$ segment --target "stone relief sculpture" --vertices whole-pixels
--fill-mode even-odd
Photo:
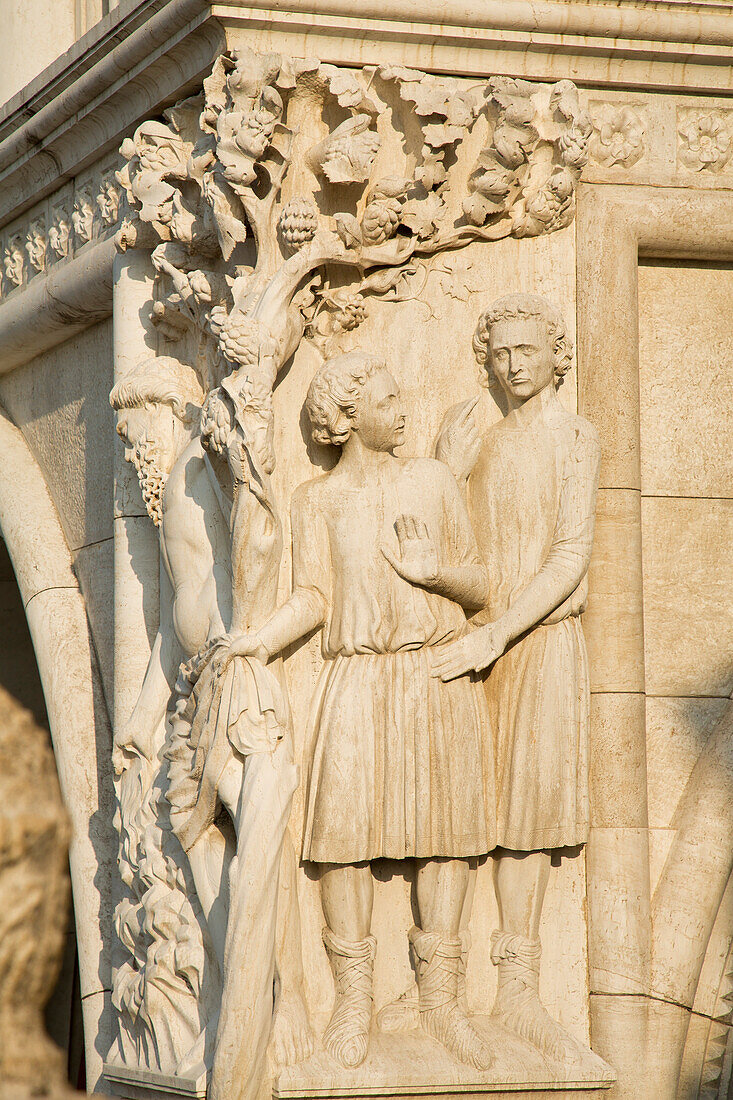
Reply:
[[[173,807],[171,830],[181,838],[208,934],[199,950],[180,951],[158,978],[169,986],[182,986],[176,1049],[191,1043],[182,1063],[193,1069],[209,1052],[198,1043],[201,1001],[215,1022],[227,949],[239,959],[232,990],[224,986],[224,1007],[243,1040],[256,1047],[256,1040],[243,1033],[233,1000],[242,996],[251,1007],[256,963],[244,965],[247,953],[255,960],[273,951],[274,923],[256,921],[258,907],[275,913],[275,905],[256,893],[250,898],[231,895],[224,858],[228,840],[213,823],[217,801],[227,809],[234,824],[239,880],[277,890],[278,868],[295,772],[287,741],[276,754],[266,751],[285,737],[288,723],[287,706],[281,687],[269,671],[245,662],[235,685],[221,683],[216,659],[227,646],[225,621],[240,630],[249,619],[248,595],[265,601],[278,576],[268,576],[273,562],[264,551],[268,539],[277,550],[280,528],[264,514],[262,538],[250,552],[261,556],[262,577],[254,578],[248,559],[231,560],[229,527],[232,522],[232,549],[246,544],[236,528],[246,510],[237,504],[243,477],[241,444],[232,443],[231,500],[223,491],[199,436],[201,389],[194,372],[173,359],[162,357],[144,363],[113,390],[110,400],[118,412],[118,431],[137,470],[147,510],[160,532],[162,554],[173,592],[161,604],[161,626],[135,712],[116,741],[116,766],[129,801],[121,798],[130,836],[136,832],[151,864],[150,840],[154,841],[157,862],[169,872],[157,878],[168,886],[176,871],[167,867],[164,838],[151,833],[150,806],[137,805],[140,787],[135,770],[159,758],[165,711],[178,662],[185,659],[176,688],[166,795]],[[279,1037],[279,1057],[303,1057],[311,1042],[303,999],[297,915],[287,903],[281,905],[280,1021],[287,1019],[287,1034]],[[181,938],[191,948],[191,929],[198,929],[195,912],[184,900],[177,913]],[[236,708],[250,694],[271,699],[273,706],[243,718]],[[273,963],[264,962],[262,999],[265,1019],[269,1023]],[[224,1096],[231,1086],[229,1062],[220,1070],[215,1051],[212,1096],[218,1080]],[[214,429],[211,398],[204,413],[203,432]],[[118,977],[121,1008],[130,1002],[129,991]],[[131,987],[139,987],[139,970],[128,974]],[[273,866],[264,869],[263,857],[270,846]],[[242,757],[249,763],[242,778],[237,769]],[[211,1043],[216,1030],[214,1021],[206,1033]],[[263,938],[253,938],[252,928],[260,926]],[[143,898],[148,917],[153,899]],[[269,1030],[260,1019],[254,1032]],[[165,912],[169,898],[158,899]],[[255,1080],[261,1065],[254,1061]]]
[[[29,264],[34,272],[44,272],[46,265],[46,228],[44,219],[39,219],[31,223],[26,237],[25,246]]]
[[[690,171],[709,171],[715,173],[721,172],[727,165],[733,153],[733,130],[730,111],[713,110],[703,113],[689,108],[678,111],[678,161]]]
[[[572,359],[563,319],[544,299],[529,295],[513,295],[497,301],[480,316],[473,343],[478,363],[503,397],[507,416],[484,435],[475,424],[472,403],[449,412],[435,451],[467,485],[470,514],[489,581],[490,601],[473,619],[476,630],[440,650],[433,670],[445,680],[489,668],[486,687],[497,753],[497,851],[495,883],[502,925],[492,936],[492,961],[498,966],[499,980],[494,1016],[543,1050],[559,1058],[577,1051],[577,1045],[546,1013],[537,995],[540,963],[539,923],[553,849],[584,844],[588,827],[588,737],[590,694],[587,656],[580,618],[588,595],[587,573],[592,545],[600,453],[596,430],[584,419],[564,411],[555,392]]]
[[[493,849],[495,809],[488,715],[481,685],[462,677],[448,684],[430,679],[431,655],[467,630],[463,608],[477,610],[487,601],[486,576],[457,487],[446,469],[433,461],[396,458],[405,429],[397,383],[381,361],[355,351],[328,361],[311,383],[306,404],[316,440],[340,446],[341,460],[332,472],[301,487],[293,497],[294,583],[291,598],[256,632],[234,640],[228,655],[256,656],[262,664],[317,627],[323,628],[324,671],[318,695],[302,857],[318,865],[325,921],[324,940],[336,983],[336,1003],[323,1039],[327,1049],[346,1066],[360,1065],[366,1055],[372,1010],[372,970],[376,943],[370,933],[372,896],[371,859],[417,859],[417,901],[421,926],[409,932],[418,975],[420,1017],[423,1027],[461,1060],[486,1069],[491,1055],[458,1002],[461,973],[460,920],[468,884],[469,859]]]
[[[54,206],[52,210],[52,219],[48,236],[50,249],[54,260],[65,259],[69,254],[71,244],[70,239],[72,228],[71,221],[67,206],[59,204]]]
[[[23,284],[25,262],[23,252],[23,242],[20,235],[15,235],[7,242],[4,252],[3,261],[6,281],[12,289]]]
[[[129,893],[116,913],[120,940],[128,955],[114,979],[121,1035],[111,1060],[185,1078],[208,1072],[210,1098],[255,1097],[262,1084],[267,1046],[279,1062],[302,1062],[314,1047],[303,997],[294,855],[286,826],[297,781],[287,687],[279,655],[304,634],[321,627],[325,660],[317,707],[302,854],[318,871],[337,1001],[322,1041],[337,1065],[354,1068],[367,1057],[372,1016],[371,859],[416,859],[419,924],[409,933],[418,981],[417,1019],[457,1062],[483,1070],[492,1062],[492,1047],[465,1009],[466,904],[473,862],[496,846],[542,854],[502,860],[501,881],[516,881],[531,923],[513,926],[514,886],[502,891],[505,925],[493,948],[504,978],[499,1004],[506,1022],[538,1045],[565,1052],[570,1042],[544,1014],[536,995],[539,915],[551,848],[584,840],[582,813],[569,797],[558,836],[545,835],[542,815],[522,833],[502,770],[495,807],[490,711],[510,707],[466,671],[489,666],[509,647],[488,678],[495,686],[527,640],[509,643],[532,628],[562,635],[554,662],[569,661],[566,691],[575,701],[579,800],[582,804],[584,726],[579,596],[569,618],[557,617],[541,551],[533,542],[536,597],[513,606],[517,578],[505,578],[501,598],[486,585],[501,566],[486,550],[499,492],[510,498],[510,475],[489,487],[477,479],[482,460],[468,481],[472,528],[454,478],[439,461],[395,458],[401,419],[396,383],[382,362],[360,353],[339,357],[339,337],[364,322],[370,295],[396,301],[419,290],[431,257],[479,241],[540,235],[569,224],[591,127],[568,80],[550,87],[502,77],[474,86],[401,68],[343,70],[311,60],[241,52],[219,58],[202,92],[141,126],[121,149],[127,165],[117,174],[126,201],[117,247],[150,249],[156,273],[152,322],[182,358],[154,357],[120,380],[110,397],[151,518],[158,528],[169,589],[161,591],[160,628],[135,712],[115,737],[122,875]],[[311,385],[307,407],[316,435],[342,448],[335,471],[298,489],[292,502],[295,587],[278,607],[281,517],[271,478],[275,463],[272,389],[304,338],[328,360]],[[547,394],[532,403],[556,480],[531,487],[549,517],[579,489],[562,473],[577,449],[551,400],[545,315],[532,314],[534,359]],[[465,482],[470,417],[447,427],[441,456]],[[373,748],[336,735],[365,721]],[[507,366],[509,400],[522,404],[525,391]],[[469,631],[466,610],[493,625]],[[362,523],[380,538],[364,552]],[[430,756],[433,771],[426,785],[417,764]],[[507,745],[514,727],[502,717]],[[396,775],[406,801],[394,796]]]
[[[629,105],[619,105],[612,103],[596,103],[593,114],[594,130],[589,143],[589,151],[592,159],[598,163],[607,167],[619,165],[629,168],[641,160],[645,153],[644,131],[644,123],[639,110]]]

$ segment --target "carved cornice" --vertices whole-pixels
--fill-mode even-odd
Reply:
[[[355,14],[351,0],[125,0],[0,111],[0,226],[7,223],[122,140],[143,117],[151,117],[197,84],[223,49],[241,46],[282,50],[301,57],[306,49],[326,62],[341,64],[404,64],[432,71],[484,76],[500,73],[550,81],[566,78],[596,87],[639,88],[724,96],[733,95],[733,4],[707,2],[654,4],[623,0],[615,4],[512,0],[427,0],[418,6],[410,0],[366,0]]]
[[[15,295],[0,308],[0,374],[20,366],[83,329],[104,319],[112,314],[112,271],[115,252],[114,238],[110,237],[95,243],[75,258],[44,275],[38,275],[23,293]]]
[[[207,0],[140,0],[120,5],[73,48],[7,104],[0,115],[0,226],[7,223],[108,152],[116,149],[141,117],[155,114],[190,88],[197,86],[225,44],[221,24],[209,17],[210,5]]]

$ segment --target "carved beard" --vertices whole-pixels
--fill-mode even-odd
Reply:
[[[147,512],[156,527],[160,526],[162,519],[162,496],[167,477],[160,465],[160,452],[154,440],[143,436],[138,442],[132,453],[131,460],[137,472],[143,499]]]

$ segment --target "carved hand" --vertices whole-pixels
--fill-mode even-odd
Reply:
[[[439,574],[439,565],[437,551],[425,523],[412,516],[401,515],[396,519],[395,527],[400,549],[400,559],[395,558],[389,550],[382,546],[383,555],[399,575],[412,584],[429,587],[437,581]]]
[[[215,675],[221,676],[233,658],[240,656],[253,656],[263,664],[269,660],[269,653],[256,633],[250,633],[241,635],[233,639],[228,649],[219,654],[213,663]]]
[[[490,624],[476,630],[457,641],[435,648],[432,652],[432,662],[431,675],[447,682],[470,671],[480,671],[488,667],[503,653],[507,643],[506,637],[501,630],[496,628],[496,624]]]
[[[478,395],[459,407],[455,416],[441,428],[436,441],[435,452],[436,458],[447,465],[460,485],[464,484],[476,464],[481,447],[481,438],[473,415],[473,411],[479,399]]]

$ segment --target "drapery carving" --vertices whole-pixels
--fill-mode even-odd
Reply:
[[[121,871],[129,894],[117,911],[117,929],[126,956],[118,968],[114,992],[121,1028],[118,1058],[158,1070],[196,1075],[214,1060],[222,988],[228,998],[222,933],[213,929],[233,844],[245,861],[243,823],[223,796],[231,822],[214,821],[201,801],[206,779],[181,747],[187,738],[204,736],[196,720],[201,697],[221,709],[222,690],[244,691],[238,680],[222,688],[219,641],[233,631],[258,627],[273,612],[281,547],[279,509],[269,480],[274,466],[272,389],[303,338],[327,357],[367,317],[370,297],[398,301],[420,296],[433,257],[475,243],[543,235],[570,224],[591,126],[569,80],[550,86],[500,76],[476,85],[393,66],[346,70],[314,60],[243,52],[220,56],[199,93],[140,126],[120,149],[126,163],[116,176],[126,199],[117,247],[150,249],[156,274],[151,321],[189,364],[154,358],[112,392],[119,428],[138,471],[148,514],[160,526],[162,492],[174,502],[181,463],[208,488],[198,507],[208,518],[214,570],[228,574],[229,594],[214,597],[216,625],[201,637],[182,628],[172,531],[161,527],[162,552],[176,593],[161,596],[161,629],[153,656],[161,673],[159,695],[172,708],[167,720],[150,705],[151,668],[130,724],[116,733]],[[191,854],[205,829],[220,877],[207,901]],[[183,776],[202,784],[190,798],[201,812],[199,832],[181,826]],[[93,211],[90,195],[78,197],[71,218],[75,235],[82,240]],[[247,690],[278,696],[252,657]],[[116,217],[116,196],[111,182],[96,201],[105,223]],[[290,1057],[308,1053],[307,1024],[300,1023]],[[170,668],[186,660],[174,694]],[[277,865],[284,835],[268,856]],[[289,801],[282,811],[274,832],[284,829]],[[258,1053],[252,1087],[263,1067]],[[259,714],[281,713],[277,702]]]

